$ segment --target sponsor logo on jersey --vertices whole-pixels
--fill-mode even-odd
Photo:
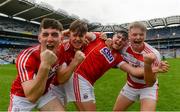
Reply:
[[[100,52],[106,59],[109,63],[112,63],[114,60],[114,58],[111,52],[111,50],[106,47],[105,47],[101,49]]]
[[[58,68],[59,64],[56,65],[52,67],[51,68],[49,72],[49,77],[48,75],[49,78],[56,74],[56,72]]]

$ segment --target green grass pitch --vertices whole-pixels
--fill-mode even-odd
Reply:
[[[159,97],[157,105],[157,111],[180,111],[180,66],[180,59],[168,59],[167,61],[169,62],[170,66],[170,70],[168,73],[162,74],[159,75]],[[115,102],[116,98],[119,93],[119,92],[125,83],[126,79],[126,74],[117,69],[111,69],[99,80],[95,83],[95,92],[96,98],[97,110],[111,111]],[[16,70],[15,65],[0,65],[0,108],[1,112],[2,110],[6,111],[8,107],[9,103],[9,95],[11,84],[14,79],[16,75]],[[139,102],[137,102],[128,109],[129,110],[139,111]],[[67,107],[68,110],[75,110],[74,104],[70,103]]]

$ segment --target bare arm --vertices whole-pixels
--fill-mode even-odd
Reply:
[[[40,66],[38,70],[37,74],[35,78],[31,80],[23,82],[22,85],[25,95],[28,99],[31,102],[35,103],[44,92],[46,87],[46,83],[48,79],[49,70],[50,70],[52,64],[54,64],[57,59],[56,55],[51,51],[49,50],[45,50],[45,51],[41,53],[41,61]]]
[[[65,67],[67,68],[61,68],[63,67],[59,68],[58,73],[58,82],[61,84],[66,82],[71,76],[76,67],[83,61],[85,57],[84,53],[80,52],[82,51],[77,51],[74,57],[74,58],[69,65],[70,66]]]
[[[123,71],[128,73],[136,77],[140,77],[144,76],[144,69],[139,67],[133,67],[127,63],[126,62],[120,65],[120,69],[123,70]]]
[[[151,65],[154,61],[155,59],[155,55],[153,53],[149,53],[149,54],[144,55],[144,73],[145,71],[144,75],[144,79],[147,85],[149,86],[153,86],[156,81],[156,74],[154,73],[153,72]]]

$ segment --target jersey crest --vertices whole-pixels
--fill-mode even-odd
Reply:
[[[49,77],[48,75],[49,78],[55,75],[57,70],[59,66],[59,64],[56,65],[52,67],[51,68],[49,72]]]
[[[110,64],[111,63],[114,61],[114,58],[111,52],[111,50],[106,47],[105,47],[101,49],[100,52]]]

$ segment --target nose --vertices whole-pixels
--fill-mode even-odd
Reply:
[[[120,38],[119,37],[118,42],[121,42],[122,40],[122,38]]]
[[[138,33],[137,38],[140,39],[141,37],[140,33],[139,35]]]
[[[47,39],[47,42],[52,42],[53,40],[53,38],[50,34]]]
[[[81,39],[78,35],[76,38],[77,41],[81,41]]]

